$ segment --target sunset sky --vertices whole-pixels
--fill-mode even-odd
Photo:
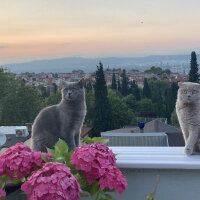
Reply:
[[[120,56],[132,57],[159,54],[189,54],[193,50],[200,51],[200,0],[106,0],[9,0],[0,0],[0,64],[32,60],[36,59],[75,56],[97,57]]]

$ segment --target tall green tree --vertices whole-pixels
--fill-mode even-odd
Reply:
[[[180,127],[178,119],[176,112],[175,108],[171,115],[171,123],[173,126]]]
[[[151,100],[152,99],[142,98],[144,99],[140,99],[142,100],[138,102],[138,107],[137,109],[140,117],[155,117],[156,115],[155,107]]]
[[[190,67],[189,76],[189,80],[190,82],[194,82],[198,83],[199,81],[199,75],[198,70],[197,57],[195,52],[194,50],[191,54]]]
[[[93,130],[91,136],[93,137],[99,137],[101,132],[109,130],[111,127],[111,110],[110,105],[108,99],[107,88],[105,79],[104,74],[103,68],[103,64],[100,62],[96,72],[95,77],[96,81],[94,85],[95,97],[95,113],[93,126]]]
[[[177,83],[175,82],[173,82],[170,87],[172,92],[173,102],[173,107],[175,107],[175,105],[177,98],[178,88],[179,88]]]
[[[173,112],[175,104],[174,106],[174,99],[172,93],[172,88],[170,87],[166,90],[165,95],[165,101],[166,111],[165,113],[169,123],[170,123],[171,113]]]
[[[123,96],[127,96],[128,94],[128,89],[129,91],[128,87],[129,81],[127,76],[126,75],[126,71],[124,68],[121,77],[122,75],[122,87],[121,92]]]
[[[143,97],[146,98],[152,99],[151,98],[151,92],[148,82],[147,78],[145,78],[144,81],[143,93]]]
[[[61,90],[57,90],[57,92],[52,94],[53,95],[48,96],[50,97],[45,98],[45,106],[49,106],[57,104],[61,101],[62,95],[61,94]]]
[[[85,93],[86,104],[87,110],[87,111],[84,123],[84,125],[88,126],[92,126],[94,122],[95,114],[95,101],[94,90],[91,90]]]
[[[93,90],[93,87],[91,82],[85,83],[85,87],[84,85],[86,92],[89,92]]]
[[[54,82],[53,85],[53,92],[55,95],[56,91],[57,93],[58,87]]]
[[[111,90],[109,90],[108,93],[108,97],[111,107],[111,123],[112,129],[116,129],[121,128],[126,125],[136,125],[136,118],[132,110],[128,108],[128,107],[125,102],[124,102],[122,98],[119,97],[115,91]]]
[[[0,123],[3,125],[22,125],[28,122],[33,122],[34,119],[41,109],[43,104],[42,98],[39,93],[37,89],[31,86],[26,86],[22,80],[16,80],[10,79],[9,81],[11,84],[6,88],[7,92],[7,94],[6,94],[1,102],[1,108]]]
[[[117,88],[120,93],[121,93],[121,84],[119,79],[117,82]]]
[[[45,98],[50,96],[50,88],[46,86],[40,85],[39,88],[40,92],[43,98],[44,97]]]
[[[112,75],[112,83],[111,88],[114,90],[118,89],[117,88],[117,84],[115,74],[114,72]]]
[[[171,123],[171,118],[173,110],[174,112],[177,96],[178,88],[178,84],[174,82],[173,82],[167,90],[166,89],[165,97],[166,113],[165,111],[166,115],[167,119],[168,117],[168,122]]]
[[[140,89],[139,88],[135,81],[136,80],[134,80],[130,82],[130,86],[129,93],[134,95],[137,101],[140,101],[141,99]]]
[[[134,112],[137,110],[137,102],[135,96],[132,94],[130,94],[125,97],[123,99],[127,106]]]

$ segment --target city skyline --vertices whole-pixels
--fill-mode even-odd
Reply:
[[[93,0],[88,0],[82,1],[78,0],[72,1],[61,0],[57,1],[53,0],[20,0],[16,1],[8,0],[0,0],[0,64],[16,62],[23,62],[38,59],[77,56],[88,57],[131,56],[133,57],[159,54],[189,54],[194,50],[198,52],[200,49],[200,41],[199,37],[200,33],[200,11],[199,13],[200,2],[196,0],[189,1],[185,0],[171,0],[167,1],[155,0],[124,0],[123,2],[119,0],[107,0],[106,2]]]

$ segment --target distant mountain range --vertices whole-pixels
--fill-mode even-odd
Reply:
[[[108,68],[118,68],[133,69],[137,69],[142,70],[149,69],[152,65],[157,66],[164,68],[169,68],[173,66],[181,65],[189,67],[190,55],[152,55],[154,56],[140,57],[116,57],[94,58],[72,57],[68,57],[52,59],[38,60],[34,60],[29,62],[21,63],[16,63],[4,65],[2,66],[8,68],[12,72],[16,73],[29,72],[33,72],[37,73],[42,72],[69,72],[80,69],[86,72],[92,72],[96,70],[96,67],[100,61],[104,64],[104,69]]]

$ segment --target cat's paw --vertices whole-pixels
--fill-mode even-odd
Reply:
[[[184,153],[188,156],[192,155],[193,151],[193,149],[187,148],[185,148]]]

